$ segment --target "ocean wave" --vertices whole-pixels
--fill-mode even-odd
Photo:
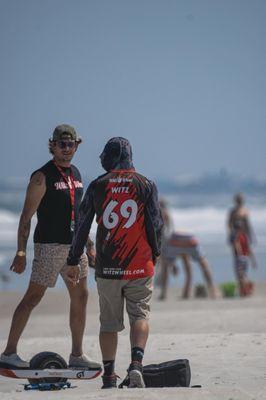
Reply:
[[[11,224],[17,223],[19,216],[19,215],[15,213],[5,209],[0,209],[0,223],[1,225],[4,224],[10,225]]]
[[[20,215],[9,210],[1,209],[0,210],[0,245],[1,247],[12,246],[16,247],[17,233]],[[34,216],[32,220],[32,225],[31,234],[29,240],[31,240],[32,234],[33,231],[36,224],[36,217]]]
[[[226,241],[226,226],[228,215],[228,210],[224,208],[210,207],[197,207],[193,208],[169,208],[174,224],[174,228],[181,231],[190,232],[201,237],[206,241],[217,242],[221,240]],[[17,230],[19,221],[19,214],[4,209],[0,209],[0,240],[1,246],[10,244],[15,246],[17,234]],[[255,207],[250,209],[250,220],[258,239],[259,244],[266,244],[266,207]],[[96,220],[94,219],[91,229],[91,236],[94,241],[97,228]],[[34,216],[31,231],[32,236],[36,222],[36,218]]]
[[[198,238],[205,254],[213,268],[215,279],[218,283],[230,279],[234,279],[230,249],[227,244],[226,231],[226,223],[228,210],[223,207],[208,207],[182,208],[172,207],[170,210],[174,223],[175,230],[181,230],[195,234]],[[20,214],[3,209],[0,209],[0,272],[8,271],[16,250],[17,236],[17,231]],[[255,249],[255,253],[257,257],[259,268],[253,276],[253,279],[266,280],[265,270],[266,228],[266,207],[254,208],[250,208],[251,221],[256,234],[258,243]],[[8,290],[26,290],[27,285],[31,268],[30,267],[33,256],[33,245],[32,236],[36,219],[34,217],[31,229],[31,235],[28,241],[28,267],[26,273],[21,276],[10,273],[10,281],[7,285]],[[91,229],[90,237],[94,241],[97,228],[96,222],[94,219]],[[198,269],[195,267],[195,281],[201,282],[201,277]],[[59,281],[58,288],[61,284]]]
[[[5,264],[7,257],[5,255],[1,254],[0,255],[0,267],[4,264]]]
[[[228,210],[224,208],[206,207],[199,208],[189,208],[185,209],[179,208],[171,208],[169,209],[173,219],[174,227],[177,230],[193,233],[201,238],[206,242],[211,242],[226,241],[227,231]],[[266,207],[250,208],[250,221],[258,241],[259,246],[266,245]]]

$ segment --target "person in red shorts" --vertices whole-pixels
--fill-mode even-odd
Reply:
[[[252,294],[253,288],[254,285],[248,280],[247,275],[248,265],[250,260],[254,269],[257,268],[257,264],[255,255],[252,250],[252,246],[255,241],[255,235],[250,223],[248,211],[244,204],[244,195],[238,192],[234,197],[234,207],[230,210],[229,214],[227,227],[228,229],[228,241],[231,247],[233,256],[235,273],[239,288],[239,292],[240,296],[244,296]]]
[[[235,227],[235,235],[232,244],[234,249],[235,255],[235,272],[239,287],[239,293],[242,298],[246,296],[251,295],[254,289],[254,284],[249,280],[247,276],[249,262],[251,259],[253,268],[257,268],[256,260],[251,248],[248,237],[242,227],[241,222],[238,222],[238,226]]]
[[[160,271],[159,282],[161,289],[159,300],[166,300],[169,274],[171,272],[177,276],[178,270],[176,263],[177,259],[181,258],[183,265],[185,277],[185,281],[182,293],[182,298],[186,299],[190,297],[192,284],[192,265],[191,260],[193,260],[199,264],[205,281],[206,281],[209,296],[212,298],[216,298],[216,292],[213,280],[210,266],[203,252],[202,251],[197,238],[192,234],[174,230],[174,226],[166,203],[164,199],[160,199],[160,206],[164,223],[161,258],[160,261],[161,266]]]

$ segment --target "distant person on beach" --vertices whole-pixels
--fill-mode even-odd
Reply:
[[[240,296],[246,296],[252,294],[254,287],[253,283],[248,280],[247,274],[249,261],[251,262],[253,268],[257,268],[257,264],[255,256],[252,249],[252,245],[255,240],[255,236],[251,227],[248,210],[244,205],[244,197],[241,193],[237,193],[234,197],[234,207],[229,211],[228,226],[228,233],[229,241],[232,251],[234,262],[234,268],[236,277],[239,287],[239,292]]]
[[[215,299],[215,287],[213,281],[210,267],[206,258],[202,252],[197,239],[193,235],[173,230],[173,225],[170,214],[168,210],[166,202],[162,199],[160,203],[161,210],[164,221],[163,241],[161,257],[161,267],[159,281],[161,288],[161,292],[159,297],[160,301],[166,299],[168,285],[169,273],[177,275],[178,271],[176,264],[178,258],[181,258],[183,265],[185,277],[185,283],[182,292],[182,298],[189,298],[191,294],[192,280],[192,268],[191,259],[199,263],[202,272],[207,285],[209,296]]]
[[[71,165],[71,161],[81,141],[74,128],[68,125],[60,125],[55,128],[52,137],[49,141],[49,150],[53,157],[51,160],[32,174],[27,190],[25,201],[18,228],[18,245],[16,254],[10,269],[17,274],[23,273],[26,267],[26,251],[32,217],[37,211],[37,223],[34,234],[34,257],[29,285],[23,298],[15,310],[6,347],[0,358],[0,362],[21,368],[29,368],[29,363],[21,359],[17,353],[18,342],[32,312],[42,298],[48,287],[55,287],[59,273],[65,281],[70,297],[70,325],[72,337],[72,351],[69,358],[69,366],[96,368],[101,365],[91,360],[83,353],[82,344],[86,316],[88,260],[85,254],[81,255],[78,269],[80,270],[79,282],[74,286],[66,280],[66,260],[70,247],[75,226],[78,219],[78,210],[83,192],[83,187],[79,170],[75,166]],[[87,252],[92,261],[95,255],[92,243],[87,236],[88,242]]]
[[[153,288],[154,265],[160,253],[161,231],[163,223],[158,202],[156,186],[153,182],[136,172],[133,165],[131,145],[127,139],[120,137],[114,137],[107,142],[100,156],[102,166],[106,172],[93,181],[89,186],[81,205],[79,222],[68,258],[68,263],[71,267],[68,274],[69,278],[74,284],[79,279],[77,266],[85,244],[95,213],[98,225],[96,240],[96,277],[100,308],[100,333],[99,337],[104,369],[102,389],[113,388],[117,386],[117,377],[115,373],[115,362],[118,340],[118,332],[124,330],[124,302],[129,317],[130,327],[131,361],[128,369],[129,387],[145,387],[142,372],[142,362],[145,348],[149,333],[149,323],[150,305]]]

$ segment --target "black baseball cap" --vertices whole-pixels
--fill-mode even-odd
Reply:
[[[75,141],[79,143],[81,143],[82,140],[81,137],[77,136],[77,134],[74,128],[71,126],[67,124],[62,124],[60,125],[59,125],[55,128],[51,139],[49,140],[52,141],[56,141],[64,139],[70,139]]]

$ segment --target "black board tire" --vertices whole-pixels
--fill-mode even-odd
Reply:
[[[69,367],[68,366],[65,360],[58,354],[54,352],[50,352],[47,351],[36,354],[30,361],[30,369],[66,369]],[[47,378],[42,378],[38,379],[30,378],[28,380],[30,384],[43,383],[56,383],[61,382],[59,383],[67,382],[67,378],[56,377],[54,378],[49,377]]]

